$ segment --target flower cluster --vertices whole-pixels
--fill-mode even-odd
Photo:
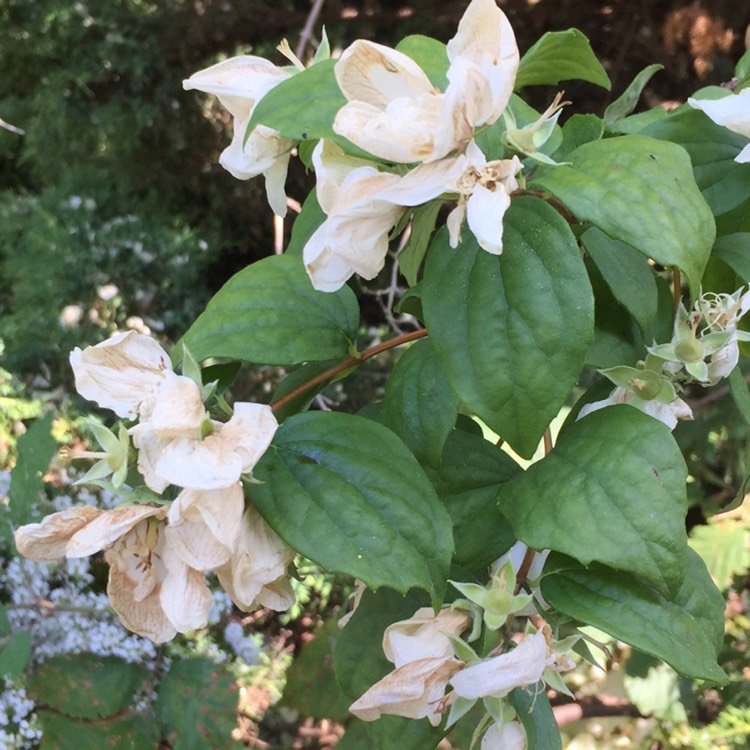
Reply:
[[[526,748],[526,735],[512,707],[503,700],[514,688],[533,688],[542,680],[555,689],[568,693],[559,673],[575,666],[568,653],[580,637],[576,635],[556,641],[548,624],[536,629],[529,624],[520,643],[503,642],[485,657],[478,656],[468,643],[459,637],[474,622],[468,641],[477,640],[483,623],[488,632],[500,630],[508,618],[536,614],[531,600],[540,596],[532,582],[540,576],[546,553],[535,553],[520,542],[492,566],[490,581],[485,585],[451,582],[468,599],[459,601],[435,614],[431,608],[419,608],[411,618],[394,623],[385,629],[382,651],[395,668],[367,690],[349,709],[362,720],[373,721],[386,713],[416,719],[426,718],[436,727],[448,712],[447,726],[451,725],[464,715],[481,699],[487,712],[481,749]],[[516,588],[516,576],[525,558],[530,564],[528,574],[532,583],[532,594]]]
[[[447,85],[442,92],[415,61],[400,51],[366,40],[357,40],[344,51],[334,67],[336,81],[346,100],[333,121],[333,132],[372,158],[362,158],[326,139],[319,140],[313,154],[318,201],[327,218],[306,243],[303,252],[304,264],[315,289],[330,292],[339,289],[353,274],[372,280],[385,265],[390,236],[411,209],[436,199],[451,199],[457,203],[446,220],[452,247],[457,247],[465,221],[482,249],[494,254],[503,253],[503,219],[523,166],[516,153],[554,164],[538,150],[550,136],[560,111],[560,96],[535,123],[519,128],[508,108],[519,63],[519,52],[509,21],[493,0],[472,0],[447,46]],[[234,117],[235,136],[222,158],[222,164],[239,178],[265,173],[271,207],[282,216],[283,177],[293,143],[261,124],[244,133],[257,103],[270,89],[290,74],[259,58],[235,57],[191,76],[183,85],[215,94]],[[488,161],[475,139],[475,135],[503,117],[507,158]]]
[[[203,627],[207,622],[212,600],[204,572],[214,570],[221,584],[237,606],[246,611],[259,606],[285,610],[295,601],[285,571],[294,554],[245,500],[240,476],[249,474],[272,440],[277,424],[270,407],[252,403],[235,403],[233,416],[224,423],[212,418],[203,402],[212,389],[173,371],[168,355],[152,338],[129,330],[86,350],[75,349],[71,357],[78,393],[134,423],[128,429],[121,424],[117,435],[102,428],[96,433],[106,451],[82,456],[101,459],[83,479],[100,483],[111,474],[113,488],[125,490],[133,447],[137,450],[137,475],[144,486],[125,493],[121,504],[110,511],[88,506],[74,506],[16,530],[15,539],[20,554],[38,561],[84,557],[104,550],[110,569],[107,593],[124,626],[159,643],[171,639],[177,633]],[[180,488],[172,501],[161,495],[171,486]]]
[[[739,321],[750,308],[750,290],[743,292],[742,288],[731,294],[703,293],[690,312],[680,303],[675,320],[672,341],[647,347],[649,356],[636,367],[621,366],[600,370],[616,387],[608,398],[584,405],[578,414],[580,418],[591,412],[613,404],[628,403],[674,429],[679,419],[692,419],[692,411],[686,402],[676,394],[685,382],[696,382],[706,385],[714,385],[731,374],[739,361],[739,341],[750,341],[750,333],[738,328]]]

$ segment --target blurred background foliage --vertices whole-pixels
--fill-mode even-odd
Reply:
[[[18,439],[42,415],[53,411],[52,433],[58,442],[84,442],[67,360],[70,349],[103,340],[116,328],[147,329],[167,343],[174,342],[195,318],[211,295],[237,270],[273,252],[275,227],[260,180],[238,182],[218,165],[218,156],[229,140],[229,118],[210,96],[182,90],[182,79],[220,59],[237,54],[258,54],[283,64],[274,46],[285,36],[297,48],[314,3],[301,0],[0,0],[0,118],[24,134],[0,127],[0,502],[9,493],[6,470],[14,464]],[[744,487],[750,467],[746,431],[724,389],[690,394],[698,419],[674,432],[689,460],[692,539],[727,596],[727,636],[724,664],[733,681],[723,694],[685,684],[612,644],[608,682],[592,672],[578,690],[583,713],[576,724],[560,710],[571,748],[647,747],[652,748],[746,747],[750,733],[748,632],[748,510],[719,513]],[[224,665],[216,678],[223,692],[216,711],[239,705],[235,736],[242,744],[272,747],[333,747],[344,731],[330,719],[344,719],[329,666],[313,676],[318,704],[310,705],[310,666],[291,671],[286,709],[266,711],[280,695],[288,665],[319,625],[344,603],[350,584],[330,579],[307,561],[299,560],[297,590],[300,606],[282,617],[263,611],[242,619],[242,627],[255,633],[232,644],[225,628],[239,624],[238,615],[225,607],[207,632],[154,653],[142,644],[132,658],[158,676],[172,674],[161,701],[153,704],[167,738],[189,682],[211,672],[206,661]],[[749,42],[750,3],[733,0],[506,0],[500,4],[511,19],[522,53],[546,31],[577,27],[586,34],[614,83],[611,93],[581,82],[566,87],[571,111],[600,114],[646,64],[665,65],[645,90],[641,107],[672,106],[702,86],[726,81]],[[303,56],[312,56],[323,23],[334,50],[362,37],[393,45],[407,34],[422,33],[447,41],[464,10],[465,0],[325,0]],[[26,573],[6,537],[0,544],[0,563],[26,586],[33,578],[49,597],[75,579],[73,598],[58,600],[58,614],[102,590],[101,569],[94,560],[90,579],[81,570]],[[328,389],[321,404],[346,401],[352,410],[381,396],[387,364],[372,362],[355,377]],[[237,396],[265,399],[281,374],[265,367],[234,384]],[[368,338],[375,341],[393,323],[376,303],[377,288],[363,299]],[[66,469],[55,464],[41,502],[45,512],[60,506]],[[313,183],[298,161],[293,161],[288,184],[289,197],[300,202]],[[0,615],[0,666],[16,679],[24,668],[1,660],[15,640]],[[82,721],[78,706],[53,706],[46,726]],[[135,681],[126,701],[134,711],[149,703],[148,689]],[[524,93],[531,105],[542,110],[556,92],[542,87]],[[25,624],[37,639],[50,641],[49,632],[33,629],[49,619],[41,603],[36,624]],[[52,671],[57,665],[37,649],[29,664]],[[12,577],[0,589],[0,601],[13,603]],[[190,730],[173,739],[160,747],[187,747]],[[35,709],[18,698],[16,722]],[[225,695],[229,674],[240,694]],[[601,703],[600,695],[619,695],[614,704]],[[34,700],[49,703],[42,684]],[[627,713],[653,718],[622,722]],[[280,230],[288,238],[293,212]],[[116,668],[129,674],[126,654]],[[62,669],[73,687],[76,670]],[[119,652],[99,649],[101,660]],[[47,747],[60,747],[48,731]],[[336,631],[326,632],[321,652]]]

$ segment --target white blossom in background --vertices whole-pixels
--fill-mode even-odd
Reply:
[[[718,125],[725,127],[731,131],[750,139],[750,89],[746,88],[735,94],[730,94],[719,99],[702,99],[688,98],[688,103],[691,107],[702,111]],[[735,158],[735,162],[744,163],[750,162],[750,143],[748,143]]]

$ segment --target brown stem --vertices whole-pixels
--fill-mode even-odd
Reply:
[[[546,201],[561,214],[566,221],[570,224],[577,224],[578,222],[563,203],[553,196],[547,193],[538,190],[524,189],[518,188],[511,193],[511,196],[524,195],[528,195],[541,198]]]
[[[272,409],[276,413],[295,399],[317,386],[345,371],[360,364],[382,352],[395,347],[427,336],[429,332],[425,329],[420,329],[393,338],[370,348],[361,353],[358,357],[350,357],[320,373],[270,404]]]
[[[545,456],[551,452],[553,447],[552,436],[549,426],[545,431],[543,437],[544,450]]]
[[[555,719],[560,726],[582,719],[607,716],[625,716],[637,718],[643,716],[637,708],[627,700],[608,695],[601,695],[597,696],[586,696],[578,698],[573,702],[567,702],[552,706]]]
[[[673,267],[672,271],[673,281],[673,313],[676,318],[677,314],[681,300],[681,276],[680,271],[677,267]]]

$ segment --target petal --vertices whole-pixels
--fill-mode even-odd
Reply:
[[[274,213],[281,218],[285,217],[287,212],[287,198],[285,190],[285,184],[287,176],[289,163],[291,155],[292,143],[289,141],[289,148],[282,154],[276,157],[268,168],[263,171],[265,182],[266,194],[269,205]]]
[[[365,40],[357,40],[344,51],[334,69],[337,81],[342,92],[349,101],[360,101],[383,110],[394,99],[402,97],[413,97],[433,91],[433,87],[424,71],[409,57],[391,48]]]
[[[29,524],[19,527],[14,533],[15,542],[19,553],[25,557],[38,561],[50,561],[65,558],[67,546],[71,537],[106,511],[88,506],[72,507],[60,512],[52,514],[44,518],[42,522]]]
[[[316,290],[326,292],[334,292],[341,288],[352,275],[354,271],[350,264],[336,254],[334,250],[336,245],[335,234],[331,232],[331,226],[330,222],[324,222],[312,235],[303,249],[303,258],[306,270],[313,286]]]
[[[253,604],[258,607],[264,607],[278,611],[286,611],[296,603],[296,597],[290,581],[286,574],[277,579],[277,580],[262,587]]]
[[[485,251],[497,255],[502,253],[503,216],[512,201],[502,185],[497,185],[494,192],[481,185],[476,185],[467,202],[467,222],[478,243]]]
[[[443,698],[448,680],[461,669],[464,663],[453,658],[426,658],[410,662],[388,674],[363,694],[349,709],[355,716],[365,721],[374,721],[384,714],[396,715],[414,719],[429,718],[431,724],[436,727],[443,715],[438,712],[439,702]]]
[[[149,488],[158,494],[162,493],[170,483],[159,473],[157,465],[160,458],[174,439],[160,437],[159,434],[150,429],[147,421],[131,428],[130,433],[133,439],[133,443],[138,450],[137,468]]]
[[[482,738],[480,750],[526,750],[527,746],[527,740],[525,731],[522,725],[516,721],[511,721],[503,724],[504,725],[493,724]]]
[[[370,161],[347,155],[333,140],[321,139],[313,151],[312,160],[315,169],[316,181],[316,195],[319,204],[326,214],[331,214],[336,199],[344,181],[353,170],[361,167],[372,166]]]
[[[735,161],[739,163],[746,163],[750,162],[750,144],[749,144],[743,148],[739,154],[735,157]]]
[[[459,58],[464,58],[472,62],[481,72],[491,92],[491,106],[489,116],[486,122],[494,122],[506,107],[513,90],[519,62],[519,52],[510,22],[494,0],[472,0],[459,23],[456,35],[447,44],[448,56],[453,66]]]
[[[458,695],[469,700],[491,696],[502,697],[516,687],[521,687],[538,682],[544,672],[547,656],[547,644],[543,633],[540,631],[532,635],[526,636],[522,642],[511,651],[479,662],[469,666],[451,678],[450,683]]]
[[[412,618],[392,624],[384,632],[383,647],[385,655],[397,668],[411,661],[426,658],[451,658],[454,652],[450,641],[446,634],[458,635],[468,627],[470,619],[466,612],[458,609],[443,609],[436,616],[430,607],[419,609]]]
[[[177,632],[184,632],[205,627],[208,621],[208,616],[212,601],[212,595],[206,583],[203,572],[191,568],[172,550],[167,542],[163,551],[163,562],[168,572],[160,585],[159,600],[165,613]]]
[[[692,107],[702,111],[717,124],[746,137],[750,138],[750,89],[744,89],[737,94],[729,95],[715,100],[688,98],[688,104]]]
[[[198,435],[206,414],[200,387],[191,378],[173,373],[168,373],[157,393],[153,410],[148,420],[141,420],[142,428],[153,430],[162,438],[192,436]]]
[[[139,504],[122,507],[103,512],[97,516],[88,524],[73,535],[67,545],[66,552],[67,557],[81,557],[93,554],[98,551],[108,547],[125,535],[139,523],[145,519],[152,517],[164,517],[167,511],[165,507]]]
[[[247,117],[256,104],[265,94],[282,81],[289,77],[289,73],[271,63],[266,59],[254,56],[237,56],[218,63],[194,74],[182,83],[185,90],[195,89],[218,96],[223,106],[235,117]]]
[[[168,518],[169,524],[165,530],[168,544],[189,566],[202,571],[213,569],[228,561],[238,542],[244,506],[244,497],[241,485],[237,483],[225,489],[209,491],[183,490],[169,508]]]
[[[134,418],[153,397],[156,390],[162,383],[166,372],[171,371],[171,363],[168,355],[158,343],[150,337],[133,331],[120,333],[101,343],[83,350],[75,348],[69,357],[74,374],[77,391],[84,397],[95,402],[104,408],[109,408],[122,418]]]

